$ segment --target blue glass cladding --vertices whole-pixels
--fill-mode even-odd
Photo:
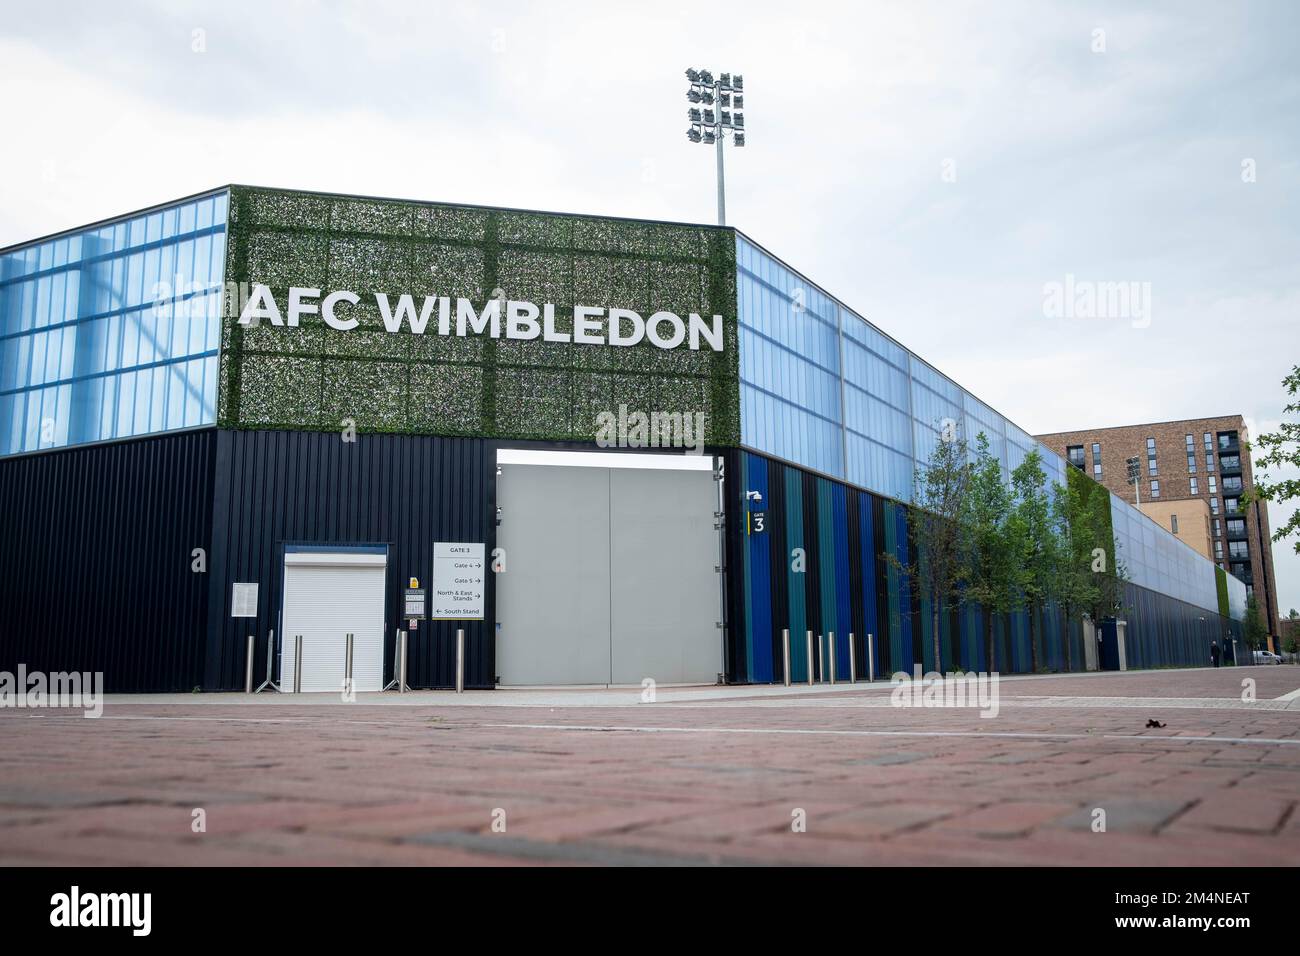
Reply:
[[[0,456],[215,423],[222,284],[224,275],[227,194],[222,192],[13,249],[0,256]]]
[[[738,234],[737,243],[742,443],[748,447],[906,503],[912,496],[914,471],[926,462],[946,420],[954,423],[971,443],[983,431],[1007,476],[1037,447],[1050,482],[1065,486],[1067,463],[1024,431],[808,281]],[[1125,564],[1134,583],[1209,610],[1218,610],[1213,564],[1119,498],[1111,496],[1117,558]],[[1244,601],[1244,586],[1230,577],[1230,602]]]

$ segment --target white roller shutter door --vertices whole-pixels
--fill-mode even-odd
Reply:
[[[294,550],[285,553],[280,684],[282,692],[293,692],[295,636],[303,636],[301,691],[341,693],[345,674],[346,634],[353,633],[353,688],[359,692],[382,690],[386,575],[387,554],[356,551],[316,551]]]

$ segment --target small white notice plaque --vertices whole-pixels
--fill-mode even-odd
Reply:
[[[232,583],[232,607],[231,616],[235,618],[252,618],[257,616],[258,596],[259,583]]]

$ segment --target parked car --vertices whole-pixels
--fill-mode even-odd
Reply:
[[[1265,650],[1255,650],[1253,655],[1255,664],[1259,665],[1274,664],[1283,664],[1282,658],[1278,655],[1272,652]]]

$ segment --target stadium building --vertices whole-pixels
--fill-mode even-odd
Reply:
[[[350,658],[355,690],[378,690],[393,679],[399,629],[406,632],[411,687],[454,686],[458,631],[464,631],[464,686],[783,681],[783,630],[791,633],[789,678],[798,681],[936,667],[1010,671],[1088,667],[1085,627],[1046,607],[1032,654],[1026,613],[997,617],[994,659],[986,659],[980,608],[966,605],[942,616],[940,660],[935,662],[929,612],[885,554],[907,561],[906,504],[943,421],[985,436],[1009,473],[1037,442],[737,229],[230,186],[0,251],[0,670],[102,671],[110,691],[243,689],[250,659],[259,684],[268,661],[283,690],[338,690]],[[1245,585],[1112,494],[1112,552],[1128,568],[1120,617],[1128,667],[1205,664],[1210,643],[1238,637]],[[1067,482],[1066,461],[1041,448],[1052,479]]]

